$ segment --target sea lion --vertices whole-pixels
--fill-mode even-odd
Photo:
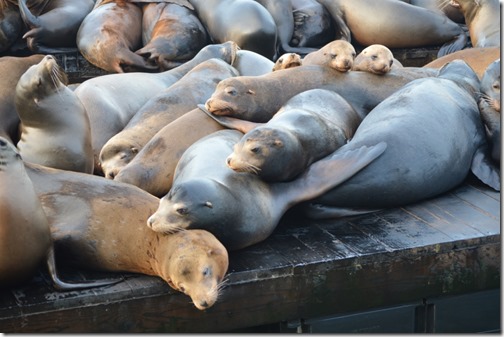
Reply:
[[[161,71],[172,69],[193,58],[209,41],[208,33],[193,10],[175,3],[148,3],[143,8],[142,31],[142,37],[143,47],[135,52],[148,60],[149,63],[157,65]]]
[[[447,63],[457,59],[463,60],[471,66],[481,80],[483,74],[489,65],[494,61],[500,58],[500,47],[494,47],[480,48],[474,47],[465,49],[443,56],[432,61],[423,66],[427,68],[434,68],[438,69]]]
[[[0,53],[6,52],[18,39],[22,32],[23,28],[23,22],[21,16],[17,7],[9,2],[0,1]]]
[[[210,233],[196,230],[184,231],[170,235],[153,232],[145,226],[145,221],[157,206],[159,199],[133,186],[120,183],[97,176],[48,168],[37,165],[27,165],[27,171],[49,221],[57,252],[73,266],[108,271],[122,271],[147,274],[161,277],[174,289],[190,296],[195,306],[201,310],[211,307],[217,300],[223,279],[228,267],[228,254],[222,244]]]
[[[276,52],[277,30],[275,22],[270,13],[261,5],[257,2],[252,0],[191,0],[191,3],[194,7],[201,21],[206,28],[211,38],[214,43],[222,43],[226,41],[233,41],[242,49],[250,50],[258,53],[269,59],[273,58]]]
[[[283,69],[288,69],[294,67],[301,66],[302,64],[302,59],[300,55],[296,53],[285,53],[278,58],[274,64],[272,71],[275,71]]]
[[[305,47],[312,47],[319,48],[334,40],[336,36],[334,24],[332,19],[327,10],[319,3],[315,0],[291,0],[294,19],[294,29],[290,43],[294,46]]]
[[[215,91],[205,104],[206,109],[211,113],[218,116],[230,116],[254,122],[267,122],[272,116],[291,97],[303,91],[318,88],[333,90],[338,93],[349,102],[362,118],[381,101],[410,81],[414,79],[436,74],[438,70],[424,68],[416,69],[400,68],[392,70],[384,76],[380,76],[366,72],[340,72],[329,67],[314,65],[304,65],[300,66],[259,76],[243,76],[222,80],[217,86]]]
[[[198,108],[195,108],[175,120],[158,131],[130,162],[119,171],[114,180],[131,184],[136,186],[156,196],[161,197],[168,193],[172,185],[175,168],[180,158],[186,149],[196,141],[205,136],[225,128]]]
[[[500,43],[501,39],[500,34],[500,28],[501,24],[500,17],[501,10],[499,0],[451,0],[450,5],[458,7],[464,16],[466,24],[469,30],[469,34],[472,46],[475,47],[500,47]]]
[[[187,112],[195,108],[197,104],[205,102],[214,91],[219,81],[225,78],[239,75],[236,69],[221,59],[209,59],[196,66],[173,85],[162,91],[145,103],[121,131],[109,139],[101,149],[99,158],[103,172],[106,178],[113,179],[117,174],[145,145],[162,127],[168,124]]]
[[[15,99],[16,85],[20,78],[30,66],[34,65],[40,62],[45,55],[36,54],[30,56],[24,57],[4,56],[0,58],[0,72],[3,76],[0,76],[0,136],[8,139],[15,145],[19,139],[19,117],[15,107]]]
[[[66,75],[53,56],[47,55],[37,64],[30,67],[20,78],[16,87],[15,106],[21,122],[20,126],[21,134],[20,139],[16,145],[25,161],[62,169],[87,173],[93,173],[94,161],[91,139],[91,131],[89,119],[85,108],[74,92],[66,87],[68,81]]]
[[[264,240],[271,234],[286,211],[297,203],[314,198],[353,175],[381,155],[387,146],[383,143],[370,147],[365,147],[341,157],[336,153],[310,165],[309,169],[298,178],[290,182],[274,183],[269,184],[261,180],[257,175],[233,171],[226,166],[225,159],[243,134],[236,130],[222,130],[209,135],[196,142],[185,151],[177,165],[173,185],[168,194],[161,198],[158,209],[147,219],[147,226],[157,232],[171,232],[183,229],[204,229],[214,234],[218,239],[229,250],[241,249]]]
[[[274,65],[273,61],[255,52],[247,50],[241,50],[241,49],[237,51],[235,60],[232,65],[236,69],[237,69],[241,76],[257,76],[265,74],[270,72]]]
[[[399,61],[395,60],[394,56],[390,49],[385,46],[378,44],[374,44],[363,49],[355,58],[352,70],[357,71],[367,71],[378,75],[382,75],[390,71],[395,64],[400,67],[402,67]]]
[[[485,125],[491,153],[492,158],[500,165],[501,149],[501,73],[500,58],[489,65],[482,77],[480,87],[481,95],[478,101],[479,108],[481,117]]]
[[[344,72],[351,70],[356,56],[356,52],[354,46],[345,40],[334,40],[316,51],[307,54],[302,60],[303,65],[318,65],[330,67],[339,71]]]
[[[83,103],[89,116],[91,124],[93,149],[95,158],[95,174],[102,174],[99,158],[99,153],[104,144],[113,136],[122,130],[137,111],[150,99],[164,89],[175,83],[197,65],[211,58],[219,58],[230,64],[234,63],[237,47],[234,42],[227,42],[222,44],[214,44],[205,46],[193,59],[176,68],[160,73],[144,73],[140,72],[104,75],[87,80],[75,89],[75,93]]]
[[[438,53],[438,57],[464,48],[467,40],[466,34],[460,26],[452,21],[447,19],[445,15],[417,6],[413,6],[397,0],[318,0],[329,12],[341,34],[340,38],[353,43],[354,41],[365,47],[374,44],[381,44],[391,48],[409,48],[442,45]]]
[[[54,283],[55,288],[59,290],[73,290],[112,284],[118,281],[95,281],[84,283],[67,283],[59,279],[56,270],[54,255],[54,250],[49,223],[40,201],[35,191],[34,186],[26,170],[21,156],[13,144],[4,138],[0,137],[0,180],[2,188],[0,192],[0,287],[11,286],[27,281],[33,277],[45,260],[51,277]]]
[[[420,79],[411,82],[386,99],[371,111],[361,123],[350,142],[337,150],[342,153],[366,145],[371,145],[381,142],[387,142],[387,150],[378,158],[361,171],[340,185],[305,205],[308,216],[315,218],[337,217],[368,212],[385,208],[398,207],[420,201],[446,192],[462,183],[471,170],[482,182],[500,191],[499,171],[485,153],[487,147],[483,125],[480,118],[477,103],[479,88],[479,79],[472,69],[463,61],[455,60],[440,68],[438,76]]]
[[[123,1],[105,3],[94,8],[84,19],[78,30],[76,40],[77,46],[80,52],[85,59],[95,66],[109,72],[120,73],[134,71],[154,71],[158,70],[157,66],[151,65],[142,57],[134,52],[139,49],[142,43],[141,33],[142,31],[142,10],[136,4]]]
[[[28,48],[35,52],[42,52],[46,53],[49,51],[43,47],[55,48],[56,51],[60,47],[64,48],[71,47],[76,50],[76,42],[77,32],[84,18],[90,13],[94,5],[94,0],[52,0],[48,2],[41,14],[37,16],[32,13],[27,5],[27,0],[19,0],[19,10],[24,21],[30,29],[22,37],[27,40]]]
[[[330,154],[350,140],[361,119],[348,102],[335,92],[323,89],[311,89],[303,92],[289,99],[273,117],[266,124],[257,124],[237,119],[222,117],[216,119],[223,125],[246,133],[233,148],[233,152],[226,158],[227,166],[238,172],[248,172],[256,174],[264,180],[269,182],[290,181],[303,172],[310,164]]]

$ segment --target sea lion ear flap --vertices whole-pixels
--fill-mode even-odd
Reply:
[[[206,201],[204,205],[209,208],[213,208],[213,205],[210,201]]]
[[[208,255],[209,257],[213,255],[221,255],[222,253],[222,251],[218,248],[210,248],[212,249],[208,249],[207,253],[207,257]]]

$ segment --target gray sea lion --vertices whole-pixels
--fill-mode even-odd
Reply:
[[[57,253],[73,266],[96,270],[133,272],[161,277],[174,289],[190,296],[195,306],[201,310],[211,307],[218,298],[224,276],[228,268],[228,254],[223,245],[210,233],[203,231],[185,231],[171,235],[156,233],[146,227],[145,222],[151,212],[156,209],[159,202],[157,198],[135,187],[92,175],[47,168],[37,165],[27,165],[27,173],[41,202],[51,228]]]
[[[489,65],[483,75],[480,86],[481,96],[478,102],[481,117],[485,125],[491,153],[492,158],[500,165],[501,149],[501,73],[500,58]]]
[[[292,35],[291,44],[295,46],[304,47],[312,47],[319,48],[334,40],[336,37],[336,33],[333,21],[327,10],[319,3],[315,0],[291,0],[294,19],[294,30]]]
[[[408,84],[385,100],[370,112],[362,122],[349,143],[341,147],[337,152],[342,152],[382,142],[387,142],[387,149],[383,154],[364,169],[337,187],[310,202],[305,209],[310,217],[318,218],[337,217],[410,204],[446,192],[462,183],[471,171],[482,181],[496,190],[500,190],[499,171],[486,155],[487,146],[483,125],[480,118],[477,103],[479,88],[479,79],[472,69],[463,61],[455,60],[441,68],[438,76],[415,80]]]
[[[226,166],[225,159],[243,134],[235,130],[222,130],[205,137],[196,142],[185,151],[178,163],[172,188],[168,194],[161,198],[158,209],[147,219],[147,226],[158,232],[171,232],[183,229],[204,229],[214,234],[224,245],[229,250],[241,249],[264,240],[271,234],[286,211],[297,203],[311,199],[352,176],[382,154],[386,147],[384,143],[370,147],[363,147],[342,157],[336,154],[314,163],[298,178],[290,182],[274,183],[269,184],[261,180],[257,175],[232,171]]]
[[[239,75],[236,69],[221,59],[211,59],[200,63],[175,83],[152,98],[136,113],[124,128],[105,143],[100,152],[100,160],[102,169],[106,178],[113,179],[123,166],[129,163],[133,158],[158,131],[163,127],[189,111],[195,108],[197,104],[204,103],[214,91],[219,81],[225,78]]]
[[[354,46],[345,40],[334,40],[316,51],[307,54],[302,60],[303,65],[318,65],[330,67],[339,71],[344,72],[348,71],[352,69],[354,60],[356,56],[356,52]]]
[[[140,48],[142,41],[141,35],[142,29],[142,10],[136,4],[122,1],[104,3],[93,9],[84,19],[78,30],[76,40],[79,51],[91,64],[108,72],[120,73],[134,71],[154,71],[158,70],[157,66],[151,65],[142,57],[134,52]]]
[[[114,180],[131,184],[136,186],[156,196],[161,197],[168,193],[172,185],[175,168],[180,158],[187,148],[200,139],[214,132],[225,129],[226,128],[210,117],[198,108],[195,108],[164,127],[154,135],[132,160],[118,172]]]
[[[149,62],[158,66],[161,71],[172,69],[193,58],[209,41],[208,33],[193,10],[175,3],[169,3],[162,2],[158,3],[148,3],[143,8],[142,31],[142,37],[143,47],[135,52],[149,60]]]
[[[447,19],[445,15],[431,11],[421,7],[413,6],[397,0],[318,0],[329,12],[341,34],[341,39],[357,43],[365,47],[374,44],[381,44],[391,48],[406,48],[442,45],[437,55],[441,56],[465,48],[467,37],[461,26]]]
[[[30,30],[23,35],[23,38],[27,40],[27,44],[30,50],[37,52],[49,52],[42,47],[59,48],[71,47],[76,51],[76,36],[80,26],[85,17],[90,13],[94,5],[94,0],[53,0],[49,1],[40,15],[34,15],[27,6],[27,0],[19,0],[19,9],[24,22],[29,26]]]
[[[45,55],[37,54],[25,57],[4,56],[0,58],[0,72],[3,76],[0,76],[0,136],[8,139],[15,145],[19,139],[19,116],[15,107],[15,99],[16,85],[20,78],[28,68],[40,62]]]
[[[238,172],[248,172],[256,174],[264,180],[269,182],[290,181],[306,170],[309,165],[333,152],[351,139],[355,130],[361,121],[360,117],[346,100],[335,92],[323,89],[311,89],[303,92],[289,99],[273,117],[265,124],[257,124],[227,117],[216,118],[225,126],[239,130],[245,134],[233,148],[233,152],[226,158],[227,165],[232,169]]]
[[[270,72],[274,65],[273,61],[253,51],[245,50],[241,49],[237,51],[235,60],[232,65],[236,69],[237,69],[241,76],[257,76],[265,74]]]
[[[251,0],[191,0],[191,3],[194,7],[201,21],[206,28],[214,43],[222,43],[226,41],[233,41],[242,49],[250,50],[258,53],[269,59],[273,58],[276,52],[277,32],[275,21],[269,12],[261,5],[255,1]]]
[[[66,75],[53,56],[47,55],[37,64],[30,67],[20,78],[16,87],[15,106],[21,122],[20,127],[21,133],[20,138],[16,145],[25,161],[62,169],[87,173],[92,173],[94,168],[94,160],[91,139],[91,131],[89,119],[85,108],[75,93],[66,87],[68,81]]]
[[[84,105],[89,116],[91,124],[93,149],[95,157],[95,174],[102,174],[99,158],[99,153],[104,144],[113,136],[122,130],[137,111],[150,99],[163,90],[176,82],[197,65],[206,60],[213,58],[219,58],[232,65],[235,58],[237,47],[234,42],[227,42],[222,44],[215,44],[206,46],[191,60],[176,68],[160,73],[148,73],[138,72],[118,74],[110,74],[97,77],[88,80],[79,85],[75,92]]]

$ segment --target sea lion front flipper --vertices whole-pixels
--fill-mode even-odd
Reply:
[[[455,52],[464,49],[466,45],[468,40],[467,35],[463,32],[457,36],[454,40],[447,42],[441,46],[438,52],[437,57],[438,58]]]
[[[206,108],[204,104],[197,104],[198,108],[204,112],[210,117],[217,122],[223,126],[228,128],[237,130],[243,133],[246,133],[251,130],[259,126],[264,124],[262,123],[258,123],[252,122],[245,120],[240,119],[226,116],[217,116],[209,112]]]
[[[484,183],[497,191],[500,191],[500,170],[488,156],[487,146],[483,146],[478,148],[473,157],[471,168],[471,170],[476,177]]]
[[[274,185],[275,188],[282,189],[279,192],[285,195],[289,194],[290,203],[286,206],[290,207],[300,202],[307,201],[318,197],[333,188],[346,181],[376,159],[386,150],[387,145],[384,141],[377,144],[369,146],[362,146],[356,149],[348,150],[344,146],[322,159],[311,164],[304,173],[293,181],[288,183]]]
[[[338,39],[344,40],[350,43],[351,43],[351,32],[348,26],[344,20],[343,19],[343,13],[340,13],[340,15],[334,16],[332,17],[334,21],[335,25],[339,31],[339,35],[340,33],[341,35]]]
[[[311,219],[324,219],[339,218],[343,217],[361,215],[376,212],[383,210],[382,208],[376,209],[352,208],[348,208],[312,203],[308,203],[301,206],[300,207],[304,215]]]
[[[104,286],[108,285],[112,285],[120,282],[125,279],[121,277],[118,279],[97,281],[93,281],[82,283],[68,283],[61,280],[58,276],[56,270],[56,263],[55,259],[54,246],[51,246],[47,256],[47,265],[49,273],[56,289],[62,291],[74,290],[91,288]]]

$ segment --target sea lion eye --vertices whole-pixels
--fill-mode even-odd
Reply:
[[[188,209],[184,207],[180,207],[182,208],[177,208],[176,211],[178,213],[181,215],[185,215],[188,214]]]
[[[258,147],[254,147],[249,150],[253,153],[258,153],[260,150],[260,148]]]
[[[337,54],[332,54],[329,56],[333,59],[335,59],[337,56]]]
[[[499,82],[495,82],[493,85],[493,88],[496,89],[500,89],[500,83]]]
[[[372,55],[371,58],[372,60],[376,60],[377,59],[377,55]]]
[[[237,92],[235,88],[231,87],[226,87],[225,92],[230,95],[232,96],[236,96]]]
[[[205,277],[211,274],[210,268],[209,267],[207,267],[205,268],[204,269],[202,273],[204,277],[205,275]]]

